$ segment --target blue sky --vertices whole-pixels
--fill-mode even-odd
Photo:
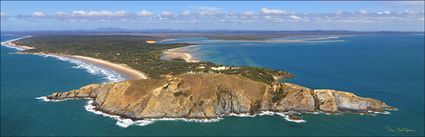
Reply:
[[[424,27],[424,5],[423,1],[371,1],[373,2],[361,1],[341,2],[335,1],[305,1],[293,2],[271,1],[266,2],[260,1],[253,2],[239,1],[235,2],[213,1],[198,2],[192,1],[182,1],[142,2],[132,1],[122,2],[106,1],[86,2],[80,1],[68,2],[64,1],[60,2],[48,1],[42,2],[30,1],[32,2],[18,1],[1,1],[1,30],[63,30],[109,28],[146,29],[169,29],[192,30],[215,29],[252,30],[346,30],[372,31],[383,30],[408,31],[423,31]]]

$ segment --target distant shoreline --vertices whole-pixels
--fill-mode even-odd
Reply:
[[[123,76],[127,80],[147,79],[148,77],[142,72],[138,71],[123,64],[119,64],[113,63],[109,61],[104,60],[85,56],[73,55],[68,55],[52,53],[29,53],[31,54],[48,55],[61,57],[71,59],[77,60],[94,65],[98,67],[105,68],[112,70],[118,73]],[[14,41],[29,37],[31,36],[25,36],[27,37],[23,37],[10,40],[1,43],[1,45],[3,45],[6,47],[13,48],[22,51],[21,53],[26,55],[25,50],[31,49],[34,49],[34,47],[27,46],[17,45],[13,43]]]

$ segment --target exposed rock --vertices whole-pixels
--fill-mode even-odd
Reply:
[[[153,118],[214,118],[231,114],[251,113],[252,114],[264,111],[285,112],[289,111],[302,112],[312,112],[316,111],[333,112],[363,112],[374,111],[381,112],[387,109],[394,109],[380,101],[373,99],[359,97],[351,93],[341,91],[322,89],[314,90],[298,85],[287,83],[275,83],[270,85],[239,76],[234,75],[216,74],[183,74],[161,80],[149,79],[145,79],[103,84],[92,84],[79,89],[60,93],[56,92],[49,96],[48,99],[56,100],[70,98],[92,98],[97,109],[104,112],[134,119]]]
[[[284,94],[280,100],[275,106],[277,111],[311,111],[309,112],[315,111],[315,101],[312,93],[310,92],[313,90],[298,85],[287,83],[283,84],[282,83],[280,88],[283,92],[284,90]]]
[[[327,112],[337,112],[338,110],[336,103],[336,99],[334,95],[335,91],[333,90],[314,90],[314,94],[315,94],[318,100],[319,105],[319,109],[322,111]]]

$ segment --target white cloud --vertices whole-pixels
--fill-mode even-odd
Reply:
[[[6,17],[6,14],[4,12],[0,12],[0,17]]]
[[[126,11],[121,10],[119,11],[115,11],[114,15],[117,16],[126,16],[130,14]]]
[[[42,12],[33,12],[31,16],[36,17],[45,17],[46,15]]]
[[[60,12],[55,15],[65,16],[68,15],[68,16],[81,17],[115,17],[126,16],[130,14],[131,13],[122,10],[118,11],[100,10],[102,11],[89,11],[80,10],[76,11],[72,11],[71,14],[68,14],[64,12]]]
[[[220,8],[214,7],[206,7],[202,6],[200,7],[196,7],[195,9],[197,10],[198,14],[202,16],[207,15],[214,15],[222,12],[224,11]]]
[[[377,12],[378,15],[388,15],[392,12],[388,11],[384,11],[380,12]]]
[[[68,13],[64,12],[56,12],[56,14],[54,15],[62,17],[64,16],[68,16]]]
[[[294,20],[298,20],[302,18],[301,17],[294,15],[293,15],[289,16],[289,17]]]
[[[160,15],[163,16],[171,16],[172,14],[172,12],[168,11],[162,11]]]
[[[191,15],[191,12],[188,10],[186,10],[182,12],[181,15],[187,16]]]
[[[146,16],[151,16],[154,14],[152,12],[145,10],[143,10],[138,13],[139,16],[143,16],[148,17]]]
[[[110,11],[102,10],[104,11],[91,11],[87,12],[84,16],[98,17],[99,16],[112,16],[113,13]]]
[[[247,11],[243,13],[243,15],[250,16],[256,15],[255,14],[255,12],[251,11]]]
[[[368,10],[362,9],[364,10],[359,10],[358,13],[363,15],[367,15],[369,13]]]
[[[416,14],[416,12],[414,11],[406,10],[401,13],[403,14]]]
[[[73,11],[71,12],[71,16],[77,17],[80,16],[86,16],[87,14],[87,12],[82,10],[77,10],[79,11]]]
[[[340,15],[338,16],[350,14],[349,12],[341,10],[339,10],[335,12],[335,15]]]
[[[230,12],[214,7],[198,7],[193,9],[184,10],[180,13],[173,13],[169,11],[163,11],[156,15],[150,11],[144,10],[134,13],[120,10],[118,11],[103,10],[97,11],[90,11],[80,10],[51,13],[34,12],[33,14],[21,15],[11,17],[11,18],[15,17],[18,19],[29,19],[39,17],[44,17],[38,19],[55,20],[74,22],[132,22],[136,23],[143,22],[172,22],[195,23],[201,22],[208,23],[226,22],[237,23],[263,23],[286,22],[290,21],[302,23],[360,23],[371,22],[375,23],[379,22],[383,23],[388,22],[423,22],[424,12],[412,10],[404,11],[400,10],[392,11],[384,10],[377,12],[371,12],[367,10],[347,11],[340,10],[323,13],[305,13],[301,12],[297,13],[280,9],[263,8],[258,11],[250,11]],[[4,13],[2,11],[2,18]]]
[[[341,10],[339,10],[334,13],[337,15],[342,15],[343,13],[343,11]]]
[[[287,11],[285,11],[281,9],[273,9],[263,8],[259,10],[261,11],[260,12],[264,14],[287,14]]]

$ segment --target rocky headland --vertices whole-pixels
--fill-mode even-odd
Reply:
[[[337,113],[341,112],[364,113],[373,113],[382,112],[395,109],[381,101],[369,98],[360,97],[352,93],[348,92],[326,89],[311,89],[294,84],[286,83],[277,83],[267,84],[236,75],[220,74],[183,74],[160,79],[144,79],[102,84],[90,84],[79,89],[66,92],[57,92],[47,96],[47,99],[53,100],[74,99],[84,99],[89,98],[93,100],[92,104],[96,110],[126,118],[137,120],[153,118],[177,118],[200,119],[212,119],[233,114],[257,114],[265,111],[280,112],[318,112]]]

